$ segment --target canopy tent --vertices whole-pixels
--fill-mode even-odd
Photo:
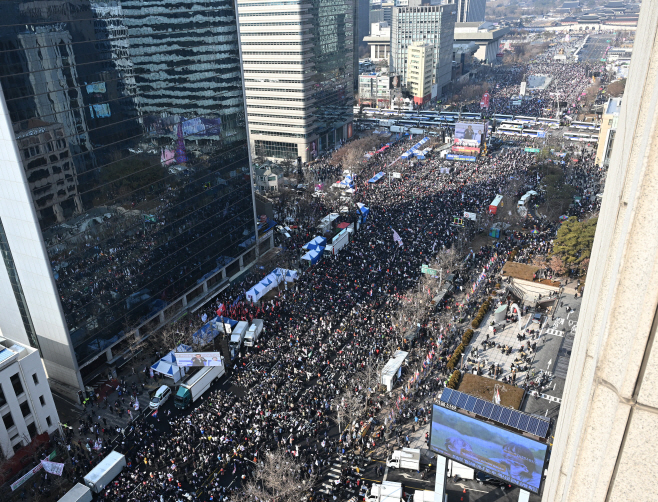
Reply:
[[[339,224],[338,223],[337,228],[341,229],[345,229],[345,228],[349,227],[350,224],[346,222],[343,222]]]
[[[274,274],[282,280],[284,280],[287,282],[293,282],[298,279],[299,275],[296,270],[292,270],[280,268],[275,268],[272,273]]]
[[[363,203],[357,202],[357,206],[362,216],[361,219],[361,223],[365,223],[366,220],[370,210]]]
[[[313,250],[306,253],[303,257],[302,255],[301,260],[309,261],[312,265],[316,264],[318,262],[322,255],[320,252]]]
[[[198,330],[192,335],[192,341],[193,345],[198,346],[202,346],[207,344],[211,342],[220,332],[220,331],[212,321],[207,323]]]
[[[174,356],[174,361],[170,362],[164,359],[165,358],[161,359],[151,366],[151,369],[155,372],[157,372],[169,378],[172,378],[175,383],[182,379],[185,374],[185,368],[179,368],[176,363]],[[173,351],[171,354],[173,355]]]
[[[320,236],[316,236],[316,237],[303,246],[302,249],[307,250],[316,250],[320,247],[325,247],[327,242],[327,238]],[[337,213],[336,215],[336,219],[338,217]]]
[[[385,174],[384,172],[380,172],[367,181],[370,183],[374,183],[378,181],[383,177],[385,176]]]
[[[184,344],[180,344],[175,351],[180,353],[185,352],[191,352],[193,351],[193,347]]]
[[[422,160],[425,158],[424,155],[429,150],[421,151],[420,149],[423,145],[429,141],[429,137],[425,137],[413,146],[408,150],[402,154],[401,158],[405,159],[409,159],[411,157],[415,156]]]

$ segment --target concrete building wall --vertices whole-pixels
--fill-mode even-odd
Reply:
[[[655,500],[655,489],[646,482],[658,478],[658,464],[654,455],[658,448],[658,354],[656,342],[658,291],[658,214],[654,209],[658,192],[658,60],[658,3],[643,2],[633,56],[615,140],[575,339],[542,500],[546,502],[589,501],[613,502],[634,499]]]

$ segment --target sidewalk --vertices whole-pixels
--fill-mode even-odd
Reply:
[[[73,432],[73,441],[91,439],[92,433],[80,434],[81,419],[91,418],[92,423],[99,423],[100,427],[110,431],[109,436],[113,441],[119,433],[118,429],[123,429],[149,411],[150,393],[161,385],[173,382],[167,378],[153,379],[147,378],[144,390],[141,390],[141,382],[138,375],[133,375],[131,370],[127,369],[118,373],[118,379],[107,380],[102,378],[92,385],[100,397],[96,404],[91,404],[89,400],[85,411],[83,405],[73,402],[58,394],[53,393],[61,423],[70,426]],[[130,405],[130,387],[133,382],[137,383],[141,392],[137,397],[139,404],[139,410],[135,411]],[[125,379],[128,393],[123,395],[123,404],[116,390],[121,378]],[[123,414],[118,415],[114,405],[117,400],[123,409]],[[107,408],[102,404],[105,397],[107,397]],[[131,411],[132,419],[127,413],[128,407]],[[111,404],[113,411],[108,408]]]

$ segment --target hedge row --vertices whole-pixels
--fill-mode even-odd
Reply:
[[[472,329],[467,329],[464,333],[462,337],[462,345],[467,346],[470,342],[473,336],[474,332]]]
[[[466,347],[465,343],[460,343],[457,347],[452,355],[449,359],[447,363],[447,370],[451,371],[457,366],[459,365],[461,359],[461,355],[463,354]]]
[[[447,388],[453,389],[457,389],[460,380],[461,374],[459,370],[455,370],[449,379],[447,383]]]
[[[483,303],[475,317],[471,323],[472,328],[478,328],[490,306],[491,302],[491,298],[487,298]]]

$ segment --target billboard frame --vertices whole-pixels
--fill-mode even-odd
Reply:
[[[505,482],[532,493],[541,495],[544,483],[544,474],[550,454],[548,444],[511,430],[498,424],[473,417],[469,414],[460,412],[462,410],[451,404],[440,401],[433,404],[432,413],[432,418],[430,422],[430,430],[428,446],[429,451],[434,453],[442,457],[449,459],[490,475]],[[443,409],[460,416],[465,420],[470,420],[481,424],[486,427],[497,429],[506,433],[546,447],[546,450],[540,472],[539,473],[540,479],[538,488],[536,490],[529,485],[525,486],[518,485],[518,479],[514,479],[510,476],[504,477],[499,473],[483,468],[475,463],[463,458],[457,458],[447,455],[442,451],[438,451],[432,444],[432,438],[434,429],[433,425],[434,423],[435,409]]]
[[[221,352],[215,351],[192,351],[190,352],[175,352],[174,355],[176,361],[175,365],[180,368],[204,367],[217,366],[224,366],[222,359]],[[218,364],[193,364],[193,360],[196,355],[200,355],[203,362],[208,361],[212,362],[216,360]],[[180,364],[183,360],[187,360],[189,357],[191,364]]]

